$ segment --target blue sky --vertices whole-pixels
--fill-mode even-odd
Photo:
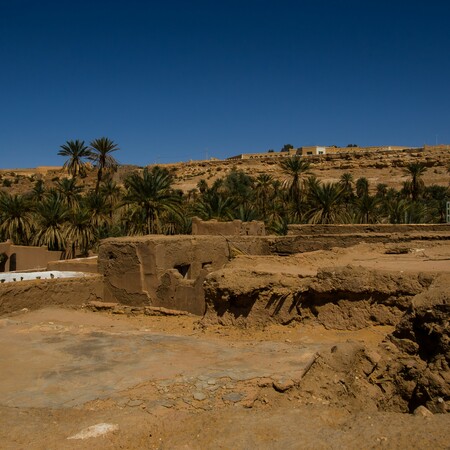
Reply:
[[[61,164],[65,161],[57,155],[60,145],[71,139],[91,140],[106,135],[119,144],[118,160],[125,164],[144,164],[184,161],[214,157],[223,158],[244,152],[279,150],[284,144],[303,145],[401,145],[420,146],[426,143],[450,143],[450,2],[446,0],[276,0],[183,0],[140,1],[90,0],[0,0],[0,168],[30,167]]]

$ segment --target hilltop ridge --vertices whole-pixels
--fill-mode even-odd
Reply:
[[[446,146],[407,149],[375,152],[355,152],[350,150],[346,153],[306,156],[311,165],[311,173],[323,182],[331,182],[338,181],[341,175],[346,172],[351,172],[355,180],[360,177],[366,177],[369,181],[371,189],[375,189],[378,183],[384,183],[389,187],[400,188],[407,177],[404,173],[404,169],[410,162],[422,162],[428,169],[423,178],[425,184],[447,185],[449,181],[449,174],[447,169],[450,165],[450,149]],[[261,174],[269,174],[280,181],[284,178],[279,163],[280,159],[269,156],[256,159],[233,159],[219,160],[215,159],[162,164],[151,164],[147,167],[158,165],[173,170],[175,177],[174,187],[187,192],[195,188],[200,180],[204,179],[210,185],[217,179],[226,175],[232,170],[241,170],[251,176],[256,177]],[[34,168],[0,169],[0,189],[13,193],[22,193],[32,189],[34,181],[42,178],[46,186],[53,186],[57,180],[68,176],[66,171],[62,167],[48,166]],[[143,168],[135,165],[120,165],[117,172],[114,176],[115,181],[121,184],[128,175]],[[81,180],[81,184],[87,187],[94,186],[96,177],[95,172],[91,170],[86,178]]]

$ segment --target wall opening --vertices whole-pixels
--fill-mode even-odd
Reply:
[[[16,264],[17,266],[16,259],[16,253],[12,253],[14,254],[11,254],[10,258],[9,271],[16,271]]]
[[[175,265],[174,268],[184,277],[182,278],[187,278],[189,273],[190,268],[190,264],[182,264],[180,265]]]
[[[8,258],[7,254],[3,252],[3,253],[0,254],[0,272],[4,272],[5,270],[6,263],[8,259]]]

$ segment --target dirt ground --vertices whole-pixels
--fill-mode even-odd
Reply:
[[[319,353],[325,355],[335,353],[337,348],[350,355],[353,348],[361,345],[374,351],[393,327],[373,327],[357,331],[327,330],[319,326],[287,326],[274,325],[254,330],[218,327],[200,328],[196,317],[159,317],[115,315],[63,309],[45,309],[38,311],[21,313],[1,320],[1,369],[0,400],[1,404],[0,443],[4,449],[123,448],[130,449],[289,448],[447,448],[450,436],[449,414],[435,414],[428,417],[380,411],[371,404],[352,403],[348,398],[334,402],[321,387],[321,373],[330,376],[325,370],[314,371]],[[86,428],[101,423],[117,425],[116,430],[99,437],[84,439],[67,439]],[[337,386],[345,386],[337,369],[338,379],[330,381]],[[350,370],[343,362],[341,370]]]
[[[393,307],[409,302],[391,324],[380,325],[377,320],[336,330],[336,322],[315,320],[311,317],[302,317],[285,325],[270,320],[241,326],[226,326],[190,315],[152,316],[125,307],[95,312],[89,309],[49,308],[23,310],[0,317],[0,449],[333,449],[337,448],[448,449],[450,440],[449,303],[450,244],[446,241],[410,241],[405,248],[392,244],[363,244],[347,249],[335,249],[285,257],[238,257],[222,270],[235,274],[227,289],[244,296],[261,284],[276,292],[277,283],[291,289],[290,281],[309,283],[307,293],[339,307],[351,301],[350,314],[340,318],[344,325],[356,317],[355,296],[379,295]]]

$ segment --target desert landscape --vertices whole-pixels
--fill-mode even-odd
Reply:
[[[1,38],[0,249],[0,450],[126,449],[183,450],[389,449],[450,450],[450,63],[449,2],[397,1],[153,1],[63,2],[3,1],[0,8]]]
[[[449,336],[450,236],[449,224],[330,223],[293,223],[279,236],[266,231],[264,222],[225,221],[193,219],[191,235],[152,235],[113,237],[100,240],[96,251],[88,258],[60,260],[58,251],[39,250],[40,272],[29,270],[5,273],[0,283],[0,363],[1,369],[0,396],[2,449],[117,448],[194,449],[217,448],[448,448],[450,403]],[[423,184],[448,185],[449,150],[393,152],[390,157],[352,154],[329,160],[323,157],[311,160],[310,171],[322,183],[339,183],[344,172],[369,179],[372,190],[364,195],[378,195],[372,187],[382,184],[399,190],[405,180],[405,167],[417,161],[424,167]],[[174,178],[174,188],[188,194],[204,179],[211,185],[218,179],[240,170],[254,179],[266,173],[282,183],[286,176],[277,161],[259,160],[190,162],[166,167]],[[65,176],[62,168],[15,170],[14,181],[7,189],[24,196],[39,179],[49,192]],[[121,185],[140,168],[119,166],[111,180]],[[93,171],[81,180],[86,189],[94,189],[97,175]],[[1,247],[16,252],[18,268],[28,246]],[[12,177],[10,170],[1,174],[4,181]]]
[[[181,449],[236,448],[449,448],[449,334],[450,234],[445,225],[432,229],[425,226],[396,227],[397,233],[323,226],[312,231],[292,229],[289,236],[208,236],[120,238],[105,240],[99,255],[99,275],[104,277],[104,294],[98,290],[94,297],[81,293],[78,280],[65,281],[66,298],[62,298],[58,278],[0,284],[0,305],[4,314],[0,320],[2,381],[0,385],[1,421],[0,436],[3,448],[130,448]],[[199,281],[203,280],[204,314],[191,314],[180,307]],[[198,259],[211,258],[210,267],[180,275],[174,261],[187,253]],[[134,274],[145,274],[147,292],[140,293]],[[169,260],[153,280],[149,266]],[[161,295],[153,297],[151,288],[157,280]],[[152,259],[155,251],[162,261]],[[325,248],[312,250],[311,245]]]

